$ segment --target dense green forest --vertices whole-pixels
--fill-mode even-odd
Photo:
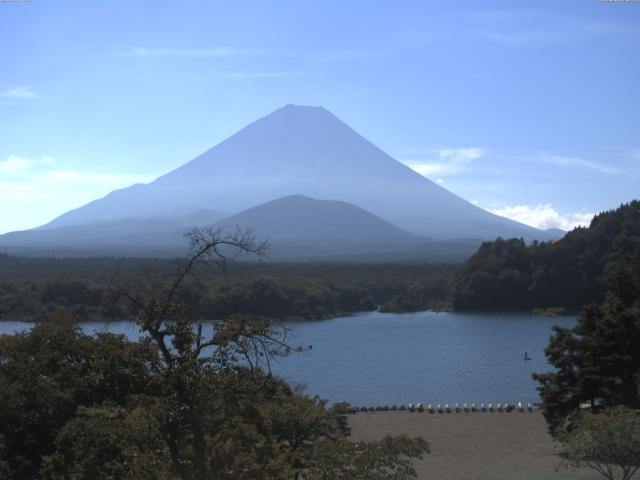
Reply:
[[[148,275],[141,283],[117,286],[118,295],[132,305],[135,320],[147,336],[136,343],[116,334],[85,335],[72,319],[52,318],[37,323],[30,331],[14,335],[0,335],[0,478],[11,480],[62,480],[77,479],[150,480],[163,479],[198,480],[323,480],[337,478],[360,480],[409,480],[417,477],[410,460],[429,454],[429,446],[422,437],[388,436],[379,441],[364,442],[350,441],[344,403],[331,407],[316,397],[310,397],[270,373],[271,360],[304,350],[287,341],[286,330],[257,317],[236,314],[215,322],[212,334],[203,335],[202,324],[193,318],[192,300],[181,290],[196,266],[220,261],[217,246],[232,242],[248,252],[258,251],[246,238],[207,235],[193,239],[189,256],[167,276]]]
[[[205,318],[224,318],[233,313],[253,314],[282,319],[322,319],[358,311],[375,310],[379,305],[384,312],[414,311],[443,306],[447,301],[447,289],[456,264],[379,264],[236,262],[226,272],[214,269],[195,268],[194,275],[181,288],[179,295]],[[0,255],[0,320],[30,320],[60,314],[87,320],[132,318],[134,314],[130,305],[113,295],[112,290],[115,285],[143,283],[151,277],[162,278],[171,276],[180,263],[179,259],[86,258],[35,258]]]
[[[581,406],[587,406],[593,411],[616,406],[623,406],[635,409],[640,408],[640,249],[636,249],[636,253],[624,261],[616,262],[607,273],[607,290],[603,301],[583,306],[576,327],[569,328],[556,326],[545,351],[549,363],[554,367],[554,371],[533,375],[539,383],[539,390],[543,403],[543,411],[553,434],[561,436],[564,432],[572,430],[580,416]]]
[[[516,239],[506,240],[500,239],[482,244],[478,251],[464,264],[456,274],[451,287],[452,307],[457,310],[529,310],[539,308],[562,307],[570,311],[578,311],[582,305],[602,302],[612,274],[620,267],[628,263],[640,249],[640,201],[636,200],[612,210],[595,216],[588,228],[576,228],[559,241],[526,245],[524,241]]]

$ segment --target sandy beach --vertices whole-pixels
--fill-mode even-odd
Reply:
[[[560,462],[558,455],[560,447],[548,434],[543,416],[539,412],[529,413],[512,412],[508,413],[463,413],[435,414],[402,411],[386,412],[358,413],[349,417],[353,439],[370,440],[378,439],[387,434],[406,434],[412,436],[420,435],[431,444],[431,454],[415,463],[419,479],[444,480],[595,480],[602,477],[589,470],[572,471],[565,468],[556,469]]]

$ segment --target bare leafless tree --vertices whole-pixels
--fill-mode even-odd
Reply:
[[[195,270],[197,266],[211,265],[225,271],[231,261],[242,255],[252,255],[258,258],[265,257],[269,243],[257,241],[250,229],[242,230],[237,228],[230,233],[220,227],[192,228],[185,236],[189,243],[189,249],[185,259],[179,263],[170,278],[162,278],[158,271],[151,264],[141,271],[134,284],[121,284],[113,280],[109,290],[117,298],[125,298],[135,309],[135,317],[142,331],[150,336],[157,345],[165,362],[169,363],[173,362],[175,353],[170,347],[169,340],[176,334],[176,328],[167,322],[185,323],[188,319],[186,313],[194,307],[176,299],[177,293],[188,278],[195,278]],[[197,330],[193,352],[197,355],[201,354],[206,347],[214,345],[214,339],[204,340],[202,333],[202,323],[198,319],[195,326]]]

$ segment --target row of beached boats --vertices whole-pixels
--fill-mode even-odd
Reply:
[[[469,404],[465,403],[461,406],[457,403],[452,406],[448,404],[434,404],[423,405],[422,403],[403,405],[396,405],[352,407],[352,406],[347,409],[349,413],[388,411],[402,411],[436,413],[458,413],[489,412],[509,412],[513,411],[524,412],[533,412],[536,408],[530,403],[525,404],[518,402],[517,404],[505,403],[491,403],[478,405],[474,403]]]

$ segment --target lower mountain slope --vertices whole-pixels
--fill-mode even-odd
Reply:
[[[123,255],[128,256],[170,256],[182,254],[186,246],[184,235],[191,227],[210,225],[228,230],[251,229],[257,239],[270,241],[269,257],[275,260],[401,261],[422,260],[461,261],[470,256],[480,242],[475,240],[441,241],[425,238],[407,232],[389,222],[354,205],[340,201],[314,199],[300,195],[292,195],[265,203],[217,222],[215,213],[195,212],[178,218],[164,219],[132,218],[99,222],[82,225],[14,232],[0,236],[0,249],[7,252],[34,255],[75,256]]]

